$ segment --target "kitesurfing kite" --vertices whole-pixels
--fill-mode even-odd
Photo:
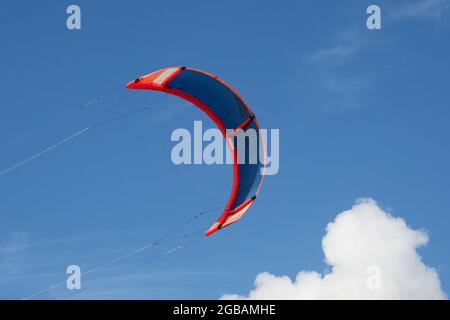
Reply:
[[[265,150],[264,141],[260,131],[260,127],[254,114],[247,104],[236,90],[218,77],[204,71],[192,68],[180,67],[169,67],[154,72],[127,83],[126,87],[132,89],[143,89],[160,91],[177,96],[192,103],[206,113],[217,126],[225,137],[233,158],[233,183],[230,197],[222,213],[217,220],[206,232],[207,236],[241,219],[258,196],[264,178],[265,156]],[[263,147],[263,162],[250,163],[246,161],[240,165],[239,157],[243,156],[248,157],[250,152],[260,152],[251,148],[246,144],[245,149],[245,155],[238,155],[238,149],[234,135],[241,130],[245,132],[250,128],[257,131],[258,144]]]

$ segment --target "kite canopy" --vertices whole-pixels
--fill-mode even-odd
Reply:
[[[251,164],[249,160],[254,154],[259,155],[260,140],[265,163],[265,149],[263,138],[259,132],[260,127],[254,114],[236,90],[219,78],[209,73],[197,69],[181,67],[169,67],[141,77],[127,84],[127,88],[134,89],[144,89],[160,91],[180,97],[194,104],[208,115],[216,124],[226,139],[229,148],[233,156],[233,184],[231,194],[225,208],[219,218],[206,232],[207,236],[235,222],[243,217],[258,195],[264,178],[264,165],[257,161]],[[240,129],[245,133],[249,128],[257,130],[257,139],[258,145],[256,149],[250,146],[246,138],[244,149],[245,154],[238,154],[238,150],[242,153],[242,148],[238,148],[234,134]],[[227,133],[227,129],[235,130],[231,134]],[[245,161],[238,161],[238,159],[245,159]]]

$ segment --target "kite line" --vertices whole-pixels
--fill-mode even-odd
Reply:
[[[0,172],[0,177],[1,177],[17,169],[39,157],[84,134],[95,127],[109,123],[150,109],[157,103],[162,101],[166,96],[166,95],[161,96],[156,99],[146,106],[136,110],[120,116],[110,119],[105,120],[105,118],[121,105],[135,93],[133,92],[127,92],[118,102],[114,104],[109,108],[100,116],[88,126],[74,133],[47,147],[40,151],[33,154],[27,158],[19,162]],[[81,108],[88,106],[103,99],[106,95],[103,95],[98,97],[83,105]]]
[[[96,272],[123,260],[147,250],[178,239],[184,239],[196,236],[199,238],[203,238],[202,230],[197,230],[193,232],[181,234],[182,235],[171,237],[171,236],[187,225],[195,221],[208,213],[217,211],[223,206],[210,209],[209,208],[220,196],[233,178],[229,178],[227,181],[211,199],[200,212],[196,214],[187,220],[163,235],[156,240],[149,243],[137,249],[136,249],[98,265],[80,274],[80,276],[84,276]],[[156,256],[135,265],[130,268],[115,275],[113,277],[117,276],[129,271],[142,264],[149,262],[178,251],[186,247],[195,241],[191,241],[184,245],[178,245]],[[24,300],[28,300],[48,292],[61,286],[67,283],[65,281],[61,281],[22,299]]]

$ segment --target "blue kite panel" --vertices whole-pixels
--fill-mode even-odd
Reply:
[[[177,89],[197,98],[205,104],[224,122],[226,129],[235,129],[251,116],[251,114],[243,101],[229,88],[221,82],[206,74],[194,70],[184,69],[173,79],[168,82],[167,87],[173,89]],[[239,164],[240,170],[240,183],[236,200],[232,209],[237,207],[248,199],[256,195],[258,188],[263,177],[261,174],[262,165],[259,158],[259,145],[261,137],[256,123],[253,119],[243,131],[246,132],[250,129],[255,130],[256,138],[250,144],[250,140],[245,139],[245,146],[242,151],[236,144],[238,138],[235,138],[235,147],[238,148],[238,154],[240,158],[245,157],[245,163]],[[256,162],[252,163],[251,160],[256,158]]]
[[[195,97],[207,105],[224,123],[227,129],[235,129],[250,116],[249,112],[243,101],[230,89],[219,81],[203,73],[193,70],[185,69],[167,84],[167,87],[180,90],[189,94]]]

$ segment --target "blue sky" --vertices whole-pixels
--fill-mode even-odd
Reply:
[[[134,1],[123,3],[76,1],[82,11],[82,31],[68,31],[65,26],[67,1],[11,2],[2,4],[0,23],[1,106],[0,111],[0,171],[86,126],[125,92],[125,88],[83,111],[76,109],[85,102],[138,76],[172,65],[190,66],[216,73],[240,91],[257,115],[263,127],[280,129],[280,172],[266,179],[260,196],[246,218],[231,227],[178,252],[147,263],[141,262],[177,245],[177,241],[126,260],[83,278],[84,290],[76,298],[217,298],[226,292],[245,293],[251,287],[255,274],[264,271],[293,276],[302,269],[322,271],[326,269],[320,242],[327,224],[361,197],[372,197],[395,215],[404,218],[412,228],[427,230],[431,242],[420,251],[425,263],[436,268],[445,292],[450,290],[449,224],[450,200],[449,102],[450,94],[448,76],[450,69],[448,3],[436,1],[377,1],[382,10],[382,30],[370,31],[365,27],[367,1],[274,2],[270,1]],[[192,128],[194,120],[208,120],[195,108],[160,108],[93,130],[9,174],[0,177],[0,260],[0,298],[22,298],[65,279],[65,267],[77,263],[84,271],[147,244],[200,211],[232,173],[228,166],[175,166],[170,162],[171,130],[182,127]],[[129,111],[158,97],[158,93],[140,92],[127,101],[116,113]],[[209,226],[219,213],[214,211],[186,228],[186,232]],[[40,298],[65,298],[70,294],[62,287],[45,294]],[[163,105],[183,106],[187,103],[169,98]],[[213,207],[225,203],[226,193]]]

